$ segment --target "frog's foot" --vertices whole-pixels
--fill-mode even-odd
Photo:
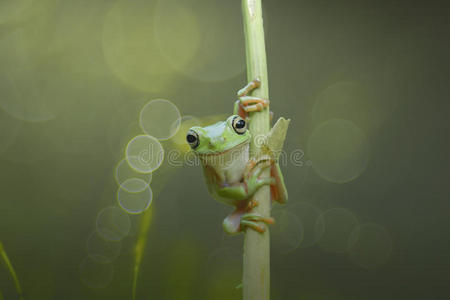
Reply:
[[[240,89],[237,93],[237,96],[240,97],[247,96],[250,92],[259,87],[260,87],[261,83],[260,79],[258,77],[247,84],[244,88]]]
[[[234,109],[234,113],[242,117],[243,119],[248,120],[248,113],[253,112],[261,111],[269,105],[269,100],[257,97],[252,96],[248,96],[248,94],[261,85],[261,81],[258,78],[253,80],[249,83],[243,88],[237,92],[238,98],[239,100],[236,101]]]
[[[266,227],[262,224],[258,223],[259,222],[263,222],[267,224],[274,224],[274,219],[270,217],[264,217],[254,213],[248,213],[243,215],[242,215],[240,223],[241,224],[241,228],[248,227],[257,231],[261,233],[263,233],[266,231]]]
[[[261,111],[269,105],[269,100],[251,96],[241,96],[235,103],[234,110],[234,114],[236,114],[248,122],[249,119],[248,114],[251,112],[256,112]],[[272,120],[272,118],[273,114],[271,112],[270,120]]]
[[[258,162],[255,158],[252,158],[247,162],[246,167],[243,174],[245,176],[243,177],[248,177],[248,176],[253,169],[254,169]]]
[[[263,171],[270,167],[271,167],[271,165],[270,161],[266,161],[268,162],[258,164],[253,168],[254,169],[247,174],[246,175],[244,181],[245,181],[248,194],[248,196],[253,196],[254,193],[260,188],[265,185],[273,185],[276,183],[275,178],[271,177],[260,178],[261,175]]]
[[[232,235],[237,234],[241,232],[247,227],[251,228],[261,233],[265,232],[266,228],[261,222],[268,224],[274,224],[274,219],[271,217],[264,217],[258,214],[249,211],[258,206],[258,202],[255,200],[250,200],[247,205],[238,208],[225,218],[222,225],[225,232]]]
[[[265,158],[260,158],[258,159],[252,158],[247,162],[246,167],[244,171],[244,177],[249,177],[251,172],[254,172],[259,176],[263,170],[273,165],[275,162],[272,158],[268,157],[263,157]]]
[[[239,98],[239,104],[242,109],[245,113],[260,111],[269,106],[269,100],[257,97],[249,96],[243,96]]]

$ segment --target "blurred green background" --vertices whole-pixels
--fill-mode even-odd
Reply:
[[[282,167],[290,196],[288,206],[275,206],[273,212],[278,222],[272,229],[272,299],[448,299],[450,272],[448,123],[449,93],[449,16],[446,4],[437,2],[383,1],[368,3],[352,1],[287,1],[263,0],[271,101],[276,118],[281,115],[292,119],[286,143],[286,160]],[[117,205],[118,186],[114,176],[117,164],[123,159],[128,141],[143,132],[139,125],[139,112],[151,99],[166,98],[184,116],[193,116],[205,123],[231,113],[236,91],[246,83],[240,1],[196,0],[133,1],[1,0],[0,13],[0,239],[17,272],[26,299],[131,299],[135,251],[142,214],[128,215],[123,212],[126,237],[113,243],[102,240],[95,231],[99,213],[106,207]],[[172,149],[180,151],[185,129],[183,125],[175,137],[161,143],[166,154],[164,162],[152,175],[153,200],[148,213],[150,224],[137,286],[137,299],[239,299],[243,236],[229,237],[222,232],[221,221],[232,209],[214,201],[207,193],[200,166],[170,166],[167,153]],[[18,299],[8,268],[0,262],[0,290],[5,300]],[[144,121],[169,133],[172,120],[162,112]],[[95,259],[93,252],[109,258],[104,262]]]

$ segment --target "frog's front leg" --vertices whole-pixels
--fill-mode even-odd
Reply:
[[[228,184],[223,182],[215,184],[215,190],[218,196],[233,200],[233,205],[237,206],[239,202],[250,199],[256,191],[264,185],[268,185],[275,184],[275,180],[271,177],[265,178],[260,178],[260,176],[264,170],[270,167],[271,165],[270,161],[262,161],[258,163],[253,160],[250,160],[243,175],[242,181],[232,184]]]
[[[234,113],[239,115],[244,119],[248,119],[248,113],[257,111],[261,111],[269,105],[269,100],[257,97],[249,96],[248,95],[250,92],[259,87],[261,83],[259,79],[255,79],[247,84],[243,89],[239,90],[237,94],[239,100],[235,101]]]

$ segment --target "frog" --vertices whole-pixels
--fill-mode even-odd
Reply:
[[[262,84],[258,77],[237,92],[238,98],[234,106],[233,114],[225,120],[205,127],[197,126],[191,127],[186,134],[186,141],[201,163],[207,188],[212,197],[218,201],[234,207],[234,211],[225,218],[222,224],[225,232],[232,235],[240,233],[249,228],[263,234],[268,229],[264,224],[271,225],[276,221],[271,217],[259,215],[253,210],[259,203],[252,197],[262,186],[270,185],[271,201],[283,204],[287,202],[288,195],[278,160],[284,141],[289,121],[280,117],[269,133],[257,139],[261,144],[261,153],[256,157],[250,157],[250,144],[252,137],[247,125],[251,122],[251,113],[261,111],[269,106],[269,100],[248,95]],[[270,169],[270,177],[261,176],[266,169]]]

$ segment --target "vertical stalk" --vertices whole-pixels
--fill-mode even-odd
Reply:
[[[244,246],[243,269],[243,300],[266,300],[270,299],[270,238],[268,229],[263,235],[253,230],[247,230],[245,234]],[[269,99],[267,67],[262,13],[261,0],[242,0],[242,7],[244,26],[246,52],[247,70],[247,74],[248,82],[258,77],[261,81],[261,87],[256,89],[253,94],[258,97]],[[260,151],[259,147],[255,142],[255,137],[267,133],[270,129],[270,124],[269,107],[262,111],[251,114],[251,121],[249,125],[249,129],[253,139],[250,145],[250,151],[252,157],[257,156]],[[256,213],[265,216],[270,216],[271,205],[270,190],[268,186],[264,186],[255,194],[254,198],[260,205],[254,209]],[[269,176],[269,170],[261,176]]]

